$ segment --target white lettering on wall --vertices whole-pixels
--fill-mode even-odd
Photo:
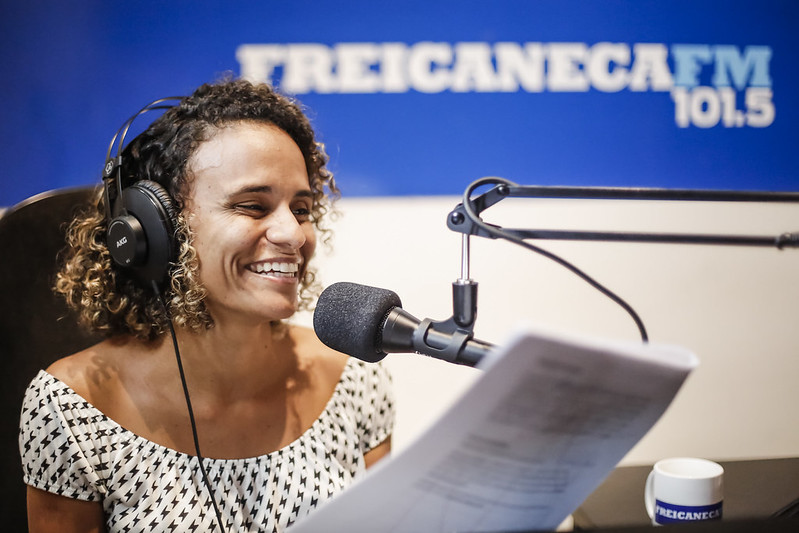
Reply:
[[[449,88],[451,81],[450,68],[453,61],[453,51],[451,46],[445,43],[422,42],[411,47],[408,56],[408,72],[409,86],[417,91],[429,93],[441,92]]]
[[[636,59],[631,69],[630,84],[629,88],[633,91],[669,91],[673,85],[672,75],[668,67],[668,48],[661,44],[639,43],[633,46],[633,52]]]
[[[592,47],[590,56],[586,64],[588,77],[593,83],[595,89],[606,92],[619,92],[628,86],[630,81],[629,67],[631,62],[631,52],[629,46],[619,43],[598,43]]]
[[[593,90],[611,93],[624,91],[643,92],[668,92],[675,104],[675,123],[680,127],[768,127],[775,118],[770,63],[772,52],[770,47],[696,44],[626,43],[601,42],[591,45],[579,42],[553,43],[421,42],[415,43],[388,42],[384,43],[341,43],[330,46],[319,43],[268,44],[243,44],[235,51],[243,78],[277,85],[282,91],[293,94],[322,93],[400,93],[415,91],[423,93],[556,92],[584,93]]]
[[[545,52],[542,43],[526,43],[522,46],[509,42],[502,42],[494,45],[498,86],[496,90],[504,92],[515,92],[521,90],[528,92],[541,92],[544,88],[544,77]]]

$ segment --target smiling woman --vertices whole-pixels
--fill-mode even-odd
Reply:
[[[308,267],[331,200],[339,193],[325,165],[327,159],[299,105],[267,87],[240,80],[203,86],[170,109],[110,161],[94,206],[72,223],[56,288],[80,314],[83,325],[108,340],[58,361],[37,376],[28,388],[21,418],[20,447],[27,490],[30,531],[280,531],[361,476],[365,468],[389,452],[394,413],[390,377],[381,365],[366,366],[322,345],[312,331],[282,322],[314,300],[313,271]],[[143,213],[154,204],[161,205],[155,226]],[[161,268],[148,264],[163,251],[170,261]],[[160,230],[166,230],[164,251],[155,250]],[[123,225],[124,237],[110,236],[115,224]]]

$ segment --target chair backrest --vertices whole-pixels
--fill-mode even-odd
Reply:
[[[94,194],[93,186],[53,191],[35,196],[7,210],[0,219],[0,362],[4,384],[0,389],[1,423],[0,460],[0,500],[5,508],[2,529],[6,531],[27,531],[27,522],[24,486],[18,446],[18,428],[22,399],[27,385],[39,370],[47,367],[56,359],[87,347],[99,341],[78,328],[76,317],[51,289],[57,266],[57,254],[63,248],[66,225],[80,207],[85,207]]]

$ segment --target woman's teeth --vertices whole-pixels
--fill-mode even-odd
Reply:
[[[255,272],[261,274],[266,274],[275,275],[283,277],[292,277],[296,275],[299,270],[299,263],[274,262],[274,263],[267,262],[261,263],[253,264],[250,269]]]

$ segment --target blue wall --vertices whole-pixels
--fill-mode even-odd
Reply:
[[[0,129],[3,151],[0,205],[10,205],[46,189],[98,182],[107,146],[118,125],[144,104],[162,96],[183,94],[227,72],[267,80],[296,95],[308,107],[345,195],[424,195],[460,194],[468,183],[484,175],[498,175],[523,184],[591,185],[784,190],[799,190],[797,72],[799,3],[792,1],[626,1],[524,0],[412,2],[213,1],[131,2],[4,2],[0,27],[4,109]]]

